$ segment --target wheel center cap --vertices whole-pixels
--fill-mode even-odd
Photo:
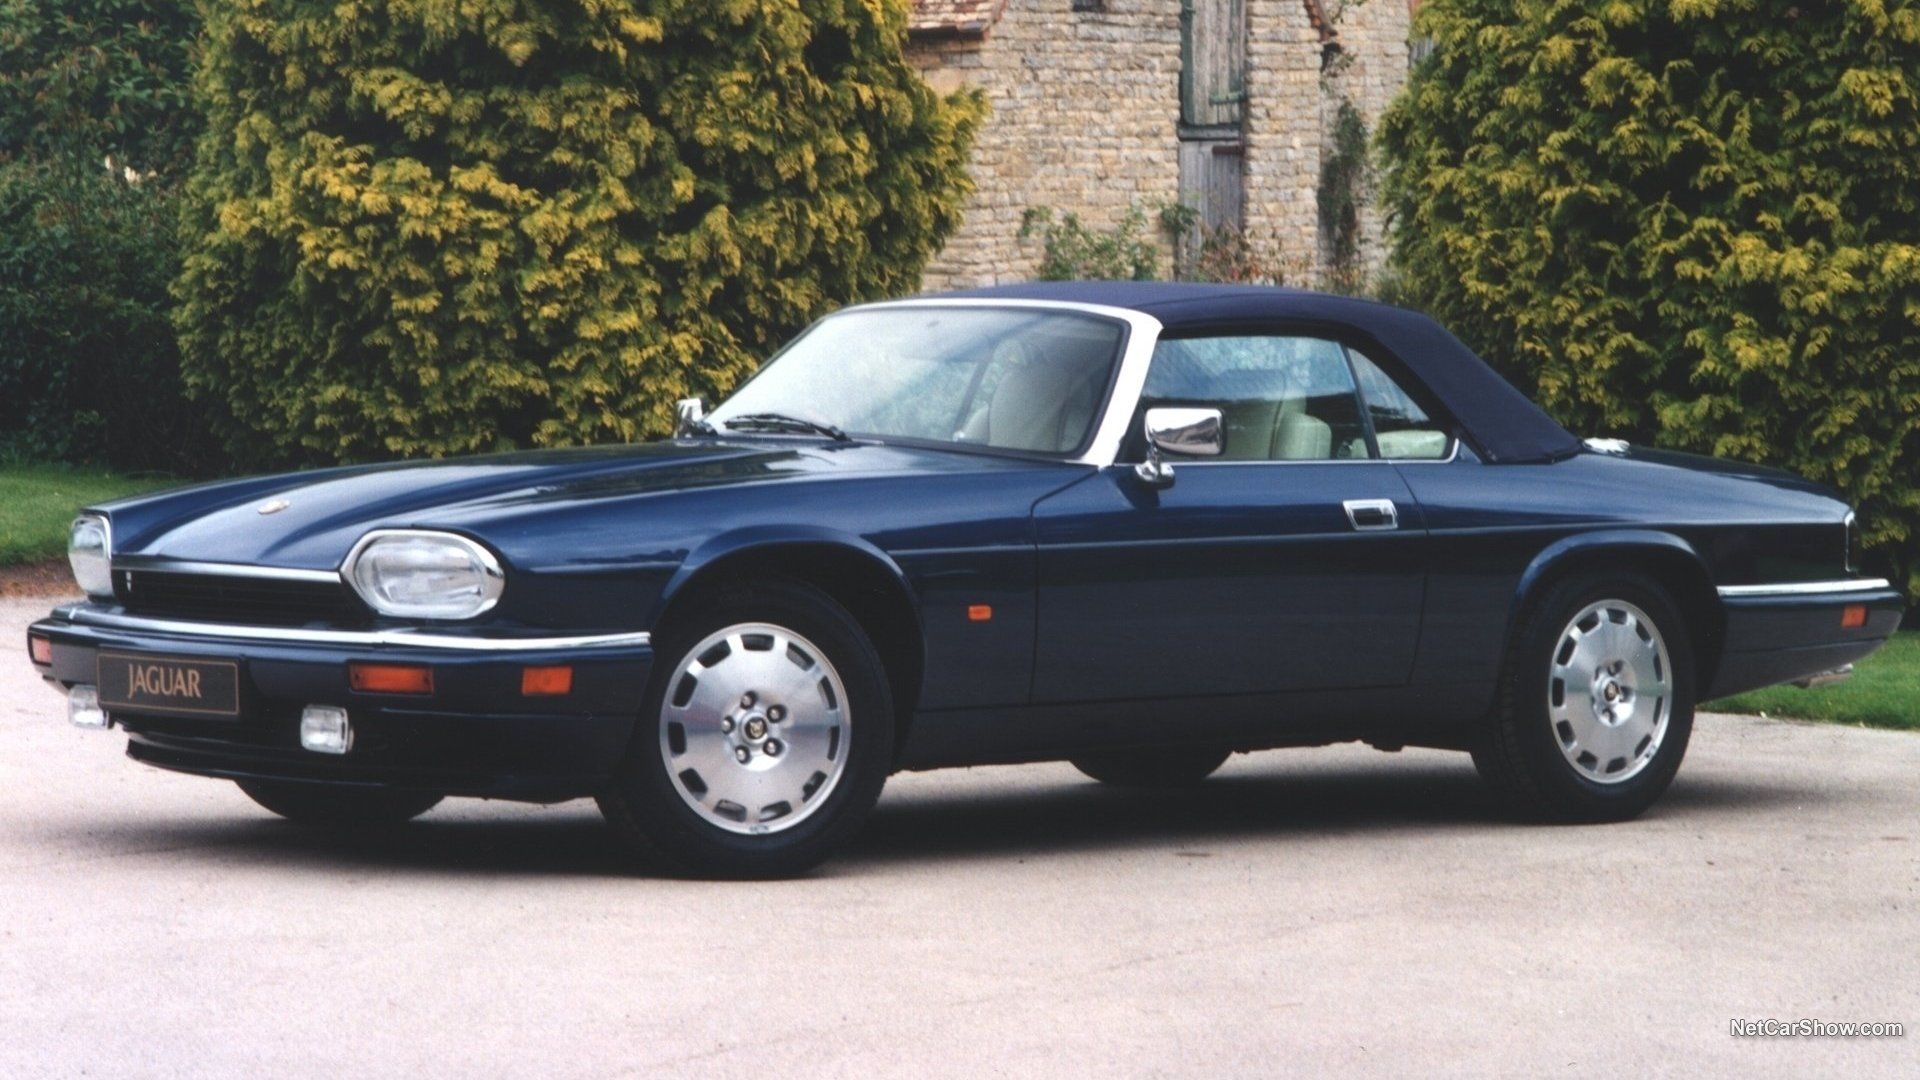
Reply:
[[[755,715],[747,719],[744,725],[744,733],[749,740],[758,740],[763,738],[767,735],[768,723],[764,717]]]
[[[1605,676],[1594,687],[1594,709],[1600,722],[1610,727],[1626,723],[1634,711],[1627,686],[1610,676]]]

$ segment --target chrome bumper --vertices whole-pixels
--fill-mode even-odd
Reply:
[[[1805,690],[1844,682],[1852,676],[1855,666],[1850,663],[1837,668],[1794,681],[1793,685]]]
[[[405,628],[366,630],[315,629],[215,623],[146,617],[101,610],[88,605],[73,605],[54,609],[51,618],[75,625],[188,639],[271,642],[281,644],[306,644],[360,648],[393,647],[483,652],[614,649],[650,645],[649,632],[627,632],[558,636],[478,636]]]

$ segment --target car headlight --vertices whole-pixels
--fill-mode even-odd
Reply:
[[[344,565],[344,575],[364,601],[382,615],[404,618],[435,619],[466,619],[480,615],[496,605],[504,589],[504,572],[493,554],[477,542],[456,534],[409,530],[382,530],[370,533],[357,544]]]
[[[109,521],[104,517],[97,515],[82,515],[73,522],[70,529],[68,556],[75,581],[87,595],[97,598],[111,598],[113,594],[111,567],[111,537]]]

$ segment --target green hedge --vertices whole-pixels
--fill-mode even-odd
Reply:
[[[1783,466],[1841,487],[1857,504],[1876,561],[1904,581],[1920,554],[1920,1],[1842,0],[1827,4],[1756,0],[1427,0],[1416,25],[1434,46],[1382,123],[1386,201],[1394,218],[1393,263],[1404,298],[1433,311],[1578,432],[1615,435]]]
[[[230,418],[221,433],[246,460],[330,461],[640,438],[670,430],[674,398],[725,393],[788,335],[836,304],[914,289],[925,261],[957,222],[978,97],[938,99],[902,59],[906,0],[474,0],[458,5],[352,0],[236,0],[211,7],[196,95],[208,121],[190,186],[178,325],[189,384]]]
[[[204,408],[187,403],[178,373],[178,354],[168,316],[168,286],[177,266],[177,194],[163,184],[129,183],[95,164],[0,163],[0,458],[107,464],[119,469],[196,473],[217,469],[224,460],[209,432]]]
[[[38,459],[109,465],[125,470],[209,472],[225,465],[201,409],[185,402],[170,317],[169,283],[178,270],[178,190],[198,124],[186,100],[198,21],[191,0],[0,0],[0,460]]]
[[[188,104],[189,80],[199,22],[194,0],[0,0],[0,160],[75,160],[97,165],[110,156],[117,167],[176,176],[190,159],[197,121]]]

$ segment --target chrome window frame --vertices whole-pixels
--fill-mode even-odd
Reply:
[[[1216,459],[1176,458],[1168,462],[1182,469],[1197,467],[1321,466],[1406,465],[1444,465],[1454,463],[1459,457],[1461,439],[1457,436],[1450,436],[1450,450],[1445,458],[1387,458],[1383,457],[1306,459],[1240,459],[1225,461]]]

